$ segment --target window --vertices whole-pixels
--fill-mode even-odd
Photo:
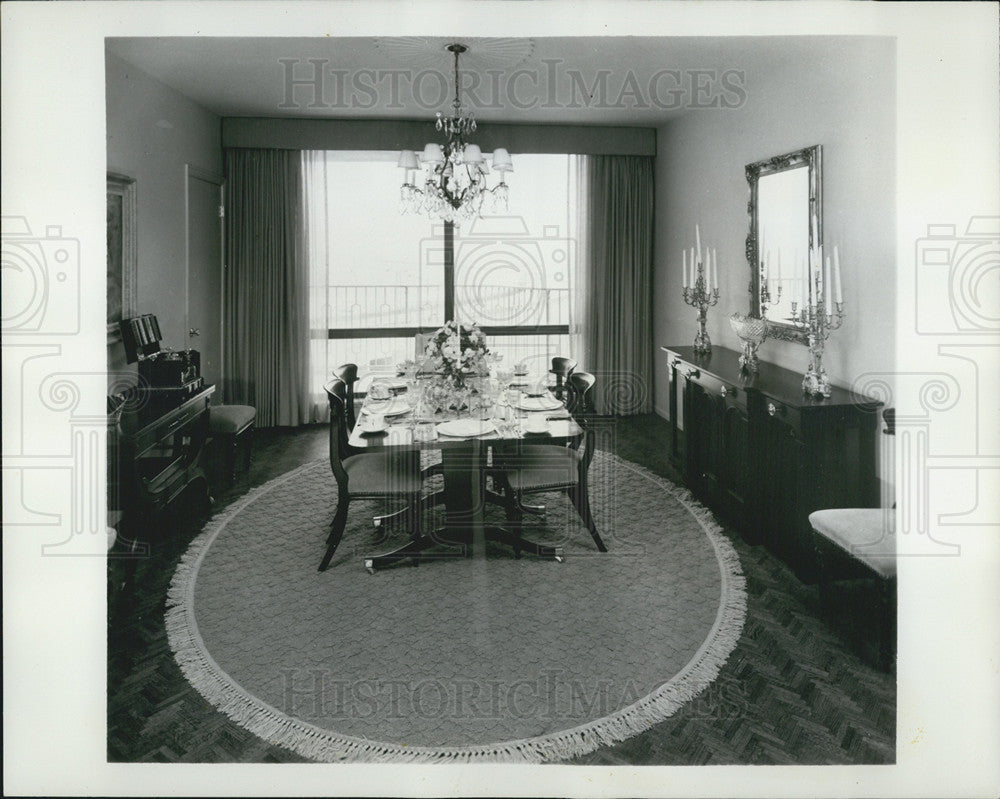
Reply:
[[[307,153],[304,162],[309,251],[312,382],[318,394],[334,368],[344,362],[357,362],[362,372],[386,368],[414,355],[414,335],[433,331],[451,318],[478,323],[507,364],[526,359],[543,363],[555,355],[570,354],[570,326],[574,311],[573,295],[576,278],[576,158],[568,155],[518,155],[511,187],[511,212],[485,216],[454,229],[454,266],[446,266],[445,224],[427,217],[400,213],[397,201],[402,174],[395,166],[396,153],[324,151]]]

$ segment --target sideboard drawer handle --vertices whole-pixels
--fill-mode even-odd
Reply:
[[[768,403],[767,410],[770,416],[774,417],[777,411],[776,406],[772,403]]]
[[[720,390],[720,393],[722,397],[726,397],[728,393],[726,386],[722,386]]]
[[[694,378],[700,378],[700,372],[697,368],[692,368],[685,374],[689,379]]]

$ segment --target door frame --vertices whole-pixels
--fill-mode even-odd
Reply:
[[[185,162],[184,169],[184,250],[185,269],[184,273],[185,323],[185,340],[189,338],[187,331],[191,329],[190,320],[190,268],[191,264],[190,241],[190,194],[191,180],[195,179],[217,186],[219,194],[218,199],[218,206],[220,210],[224,209],[224,179],[222,175]],[[219,344],[219,371],[220,377],[225,374],[225,349],[223,336],[225,304],[224,290],[225,286],[225,212],[219,214],[219,251],[220,255],[219,274],[220,303],[217,335]],[[215,395],[221,403],[225,401],[225,385],[219,385]]]

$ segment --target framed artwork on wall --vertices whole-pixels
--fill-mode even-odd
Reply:
[[[119,324],[123,318],[134,316],[136,312],[136,280],[137,258],[136,215],[136,181],[128,176],[108,172],[107,178],[107,335],[109,343],[121,339]]]

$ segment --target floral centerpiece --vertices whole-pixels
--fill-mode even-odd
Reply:
[[[488,375],[491,365],[496,359],[487,347],[485,336],[476,325],[460,325],[454,321],[449,321],[432,335],[425,345],[425,354],[424,370],[438,373],[456,388],[463,388],[468,378]]]

